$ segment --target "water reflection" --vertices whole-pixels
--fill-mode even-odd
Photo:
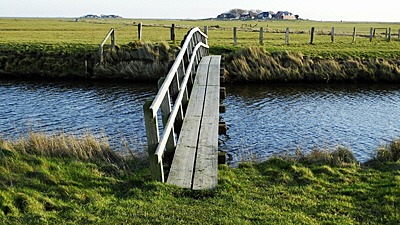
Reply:
[[[227,112],[222,116],[230,128],[226,137],[221,137],[222,144],[219,148],[227,151],[231,154],[238,156],[251,152],[253,157],[260,159],[275,153],[282,153],[300,148],[306,150],[310,150],[315,147],[331,149],[338,145],[344,146],[353,150],[360,161],[364,161],[370,157],[370,153],[381,144],[399,136],[400,132],[400,122],[398,118],[400,95],[399,88],[394,85],[287,85],[227,85],[227,99],[223,101],[227,108]]]

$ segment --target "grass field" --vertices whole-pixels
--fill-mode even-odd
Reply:
[[[112,152],[107,141],[89,134],[82,137],[71,136],[66,134],[47,136],[41,133],[32,133],[27,137],[11,142],[0,139],[0,224],[286,224],[400,224],[400,218],[400,162],[390,162],[399,159],[400,141],[392,142],[390,150],[382,150],[374,165],[366,168],[359,166],[351,152],[345,149],[340,149],[330,152],[314,150],[309,156],[296,152],[297,157],[273,158],[261,163],[243,163],[237,168],[231,168],[225,165],[219,165],[218,186],[215,190],[192,191],[163,183],[150,181],[150,173],[140,159],[124,158]]]
[[[75,22],[71,19],[63,18],[59,19],[7,18],[0,18],[0,43],[24,43],[71,44],[84,44],[98,46],[111,28],[116,28],[116,36],[117,44],[124,45],[137,39],[137,26],[138,22],[143,22],[143,31],[142,40],[156,43],[170,40],[170,24],[176,24],[176,43],[179,43],[190,28],[209,26],[209,46],[222,46],[228,49],[236,49],[240,47],[259,46],[259,28],[263,27],[265,32],[264,37],[264,47],[269,51],[300,51],[306,55],[328,57],[343,56],[391,58],[399,56],[400,42],[398,35],[400,23],[365,23],[343,22],[322,22],[301,20],[297,21],[228,21],[206,20],[151,20],[129,19],[80,19],[80,22]],[[369,40],[370,27],[377,28],[392,28],[392,41],[389,43],[380,29],[377,36],[371,44]],[[233,27],[238,27],[238,45],[233,47]],[[315,27],[316,34],[313,45],[310,45],[310,28]],[[288,26],[290,28],[289,45],[285,45],[285,31]],[[335,42],[331,44],[331,27],[335,27]],[[352,43],[353,27],[357,28],[356,42]],[[220,28],[211,28],[216,25]]]

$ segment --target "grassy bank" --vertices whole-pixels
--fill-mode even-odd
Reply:
[[[219,185],[215,190],[199,191],[190,191],[166,184],[150,181],[149,172],[141,162],[130,157],[115,155],[101,137],[94,142],[91,135],[64,142],[67,136],[57,135],[60,139],[51,136],[45,138],[40,134],[30,134],[29,136],[13,142],[0,139],[0,223],[5,224],[168,224],[398,224],[400,220],[399,207],[400,165],[393,156],[398,154],[399,141],[394,141],[388,148],[383,148],[366,169],[355,161],[350,151],[340,148],[332,152],[314,151],[309,154],[298,153],[291,157],[273,158],[261,163],[243,163],[237,168],[230,168],[224,165],[219,165]],[[51,143],[57,149],[37,143]],[[84,152],[91,154],[80,154]]]
[[[329,58],[311,57],[304,55],[300,52],[267,52],[264,48],[258,47],[259,48],[248,47],[225,55],[226,80],[232,82],[264,82],[268,83],[275,82],[318,82],[322,83],[341,82],[353,83],[362,82],[386,82],[391,83],[396,82],[400,82],[400,64],[398,59],[349,58]]]

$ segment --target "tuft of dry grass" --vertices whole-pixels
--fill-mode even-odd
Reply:
[[[126,139],[121,140],[123,149],[116,150],[110,143],[109,139],[103,131],[97,135],[87,130],[80,135],[68,134],[64,132],[58,132],[48,133],[40,131],[38,132],[32,130],[27,134],[11,140],[6,140],[0,137],[0,148],[10,151],[18,152],[22,154],[61,158],[70,158],[94,163],[112,168],[114,173],[126,172],[146,167],[147,161],[147,155],[137,154],[132,151]]]

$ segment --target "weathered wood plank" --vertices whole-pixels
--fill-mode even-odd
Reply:
[[[220,86],[220,66],[221,56],[219,55],[215,55],[213,56],[209,56],[211,57],[209,67],[208,79],[207,84],[208,86],[212,85],[216,85]],[[217,96],[219,96],[218,94]]]
[[[203,113],[199,137],[193,181],[192,190],[208,189],[212,189],[217,186],[218,148],[218,132],[219,110],[219,83],[220,57],[212,57],[209,65],[206,92],[204,103]]]

